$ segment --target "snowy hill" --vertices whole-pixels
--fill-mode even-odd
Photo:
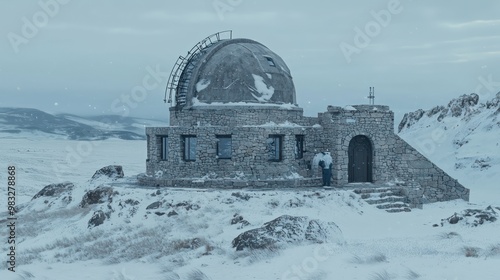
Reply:
[[[36,109],[22,108],[0,108],[0,137],[9,137],[12,135],[44,135],[59,139],[84,140],[102,140],[110,138],[117,138],[127,140],[132,140],[145,139],[144,131],[144,127],[162,123],[164,126],[166,122],[128,117],[114,116],[103,116],[83,117],[67,114],[52,115]]]
[[[137,175],[145,171],[146,141],[127,141],[115,138],[99,141],[76,141],[55,138],[53,133],[45,132],[32,138],[21,120],[15,121],[4,114],[1,118],[23,132],[0,135],[2,156],[0,180],[7,182],[7,165],[16,166],[16,272],[8,271],[6,263],[9,257],[7,199],[0,199],[1,262],[0,279],[12,280],[23,279],[58,280],[74,279],[149,280],[207,280],[242,279],[311,280],[350,279],[383,280],[466,279],[498,280],[500,253],[500,220],[499,153],[498,98],[481,104],[473,94],[460,98],[439,109],[407,114],[400,135],[471,190],[470,202],[459,200],[429,204],[410,212],[388,213],[369,204],[353,191],[323,188],[266,190],[247,189],[186,189],[141,187],[137,185]],[[68,124],[95,127],[105,117],[87,118],[65,115],[56,117],[64,128]],[[123,165],[124,177],[93,176],[98,169],[110,165]],[[115,128],[132,130],[138,122],[114,120]],[[6,129],[5,121],[0,125]]]
[[[464,95],[452,100],[445,106],[437,106],[429,110],[419,110],[405,114],[399,126],[399,135],[424,155],[437,164],[453,177],[458,178],[461,183],[466,186],[481,184],[485,188],[500,188],[500,144],[500,93],[490,100],[481,100],[477,94]],[[473,191],[470,198],[474,196]]]

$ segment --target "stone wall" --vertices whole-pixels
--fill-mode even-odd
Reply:
[[[333,173],[333,184],[339,186],[348,184],[349,145],[354,136],[363,135],[369,139],[372,149],[372,183],[403,182],[407,188],[406,195],[414,207],[419,207],[425,196],[425,202],[443,201],[460,198],[468,201],[469,191],[422,155],[394,133],[394,113],[386,106],[360,105],[346,108],[329,106],[327,112],[319,113],[317,117],[303,117],[301,108],[285,109],[274,107],[230,107],[224,106],[182,110],[177,112],[177,118],[171,110],[171,127],[147,127],[148,145],[147,173],[140,181],[145,184],[152,185],[187,187],[193,186],[237,188],[244,187],[290,187],[321,186],[321,169],[312,167],[312,160],[315,154],[325,151],[330,151],[334,160]],[[266,148],[269,135],[279,135],[283,136],[282,160],[269,162]],[[218,159],[217,154],[217,135],[232,135],[232,150],[231,159]],[[196,161],[184,161],[182,135],[197,135]],[[295,135],[305,135],[304,157],[300,159],[295,158]],[[168,136],[168,159],[162,161],[160,136]]]
[[[176,179],[156,178],[153,176],[147,176],[141,175],[137,177],[141,184],[150,186],[161,187],[165,186],[183,188],[208,188],[231,189],[251,188],[251,189],[274,188],[304,188],[321,186],[322,182],[320,178],[283,179],[273,180],[257,180],[247,179],[243,180],[237,179]]]
[[[289,108],[277,106],[246,106],[210,105],[205,107],[201,106],[192,107],[191,109],[177,110],[170,108],[170,126],[182,126],[186,127],[197,126],[229,126],[234,127],[248,125],[260,125],[271,122],[278,123],[283,123],[287,122],[299,125],[310,126],[314,125],[312,118],[303,118],[303,109],[298,107],[291,107]]]
[[[151,176],[155,175],[166,179],[179,178],[205,178],[210,179],[231,178],[259,180],[264,180],[274,178],[285,178],[296,173],[302,176],[312,177],[312,175],[308,169],[313,155],[312,151],[321,137],[320,128],[316,127],[251,126],[239,127],[202,126],[196,127],[163,127],[147,128],[148,144],[147,175]],[[282,161],[269,161],[265,143],[270,135],[279,135],[283,136]],[[217,148],[217,135],[232,135],[232,152],[231,159],[219,159],[216,154]],[[182,135],[196,135],[197,140],[196,155],[196,161],[184,161],[183,154]],[[295,135],[305,135],[305,146],[304,159],[295,159]],[[168,160],[161,160],[161,143],[158,138],[160,136],[168,136]]]
[[[356,136],[363,135],[370,139],[372,146],[372,157],[373,159],[372,168],[373,183],[388,182],[390,172],[388,172],[391,158],[390,150],[395,144],[393,137],[393,130],[394,116],[392,111],[388,110],[388,106],[354,106],[358,108],[346,110],[342,108],[330,106],[327,112],[319,115],[320,123],[324,128],[326,137],[330,140],[327,144],[332,152],[332,156],[334,160],[333,175],[335,184],[340,185],[344,185],[348,183],[348,163],[349,159],[348,152],[349,142]]]
[[[452,178],[406,142],[398,136],[394,135],[396,141],[396,145],[393,151],[394,155],[393,163],[398,179],[420,187],[425,198],[425,202],[429,202],[446,201],[456,199],[460,199],[469,200],[469,190],[462,185],[456,180]]]

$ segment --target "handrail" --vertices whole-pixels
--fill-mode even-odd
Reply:
[[[175,82],[176,84],[175,77],[177,77],[177,72],[179,71],[180,67],[180,65],[184,63],[185,59],[185,58],[181,56],[180,55],[172,68],[167,85],[165,92],[164,102],[167,103],[167,98],[166,100],[167,95],[167,91],[172,88],[171,87]],[[171,93],[169,96],[168,103],[172,103],[172,98]]]
[[[178,105],[177,103],[180,93],[176,91],[179,84],[180,78],[187,64],[191,62],[191,59],[201,52],[206,48],[217,42],[222,40],[221,35],[225,34],[229,34],[229,39],[232,39],[232,30],[224,30],[226,31],[221,31],[208,36],[193,46],[188,52],[186,57],[180,56],[175,63],[171,71],[167,84],[165,91],[164,102],[172,104],[171,107],[173,106],[172,96],[175,96],[176,107]],[[167,98],[167,92],[169,97]],[[214,41],[211,40],[214,39]]]

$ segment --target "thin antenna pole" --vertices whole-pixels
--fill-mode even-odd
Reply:
[[[372,101],[371,99],[372,103],[371,105],[374,105],[375,97],[375,89],[376,88],[372,87]]]
[[[369,103],[370,105],[374,105],[375,94],[374,87],[369,87],[369,94],[368,99],[369,97]]]

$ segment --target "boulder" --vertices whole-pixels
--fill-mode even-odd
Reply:
[[[450,224],[457,224],[462,223],[469,226],[477,226],[482,225],[486,222],[497,222],[500,211],[500,207],[496,207],[488,206],[484,210],[478,209],[466,209],[460,213],[456,213],[449,217],[441,220],[441,226],[447,223]]]
[[[457,215],[457,213],[456,213],[450,217],[446,219],[450,224],[457,224],[461,219],[462,221],[463,217]]]
[[[252,197],[248,194],[243,194],[239,192],[235,192],[237,193],[232,193],[231,196],[233,196],[245,201],[247,201]]]
[[[129,204],[133,206],[135,206],[141,203],[137,200],[131,199],[127,199],[126,201],[125,199],[125,204]]]
[[[154,202],[147,206],[146,209],[149,210],[153,209],[157,209],[161,206],[161,202],[157,201],[158,202]]]
[[[232,242],[232,246],[238,251],[246,249],[259,249],[274,248],[281,245],[288,244],[317,243],[322,243],[332,241],[340,242],[343,238],[340,229],[333,223],[324,223],[320,221],[310,219],[307,217],[283,215],[269,222],[265,223],[262,227],[246,231],[235,238]]]
[[[88,228],[92,228],[100,225],[103,224],[106,218],[106,214],[101,210],[95,211],[88,223]]]
[[[250,223],[246,220],[242,216],[238,214],[234,214],[232,219],[231,220],[231,225],[239,224],[241,225],[237,228],[240,229],[246,226],[250,225]]]
[[[179,214],[174,210],[172,211],[171,211],[166,215],[169,217],[174,216]]]
[[[177,208],[184,208],[187,210],[199,210],[200,208],[201,207],[197,204],[194,204],[190,202],[186,201],[184,201],[176,204],[170,203],[167,204],[168,207]]]
[[[132,209],[134,209],[137,207],[133,207],[139,205],[140,203],[139,201],[132,199],[127,199],[124,201],[119,201],[118,205],[120,208],[120,210],[130,206],[132,206]]]
[[[48,210],[49,209],[55,209],[64,208],[68,206],[73,200],[73,190],[75,189],[75,185],[70,182],[62,182],[64,183],[52,184],[46,186],[30,199],[33,202],[28,205],[24,205],[16,207],[17,211],[21,211],[24,209],[29,209],[29,211],[35,211],[35,212]]]
[[[86,192],[82,199],[82,200],[79,205],[83,208],[89,205],[102,203],[107,202],[112,202],[112,196],[118,193],[114,192],[112,187],[104,186],[100,186],[95,189],[87,192]]]
[[[122,178],[124,177],[124,173],[121,165],[110,165],[97,170],[95,173],[92,177],[91,180],[95,180],[101,178],[109,178],[113,179]]]
[[[65,192],[70,192],[74,189],[74,184],[70,182],[63,182],[65,183],[51,184],[46,186],[33,197],[32,200],[36,199],[40,197],[56,197]]]

